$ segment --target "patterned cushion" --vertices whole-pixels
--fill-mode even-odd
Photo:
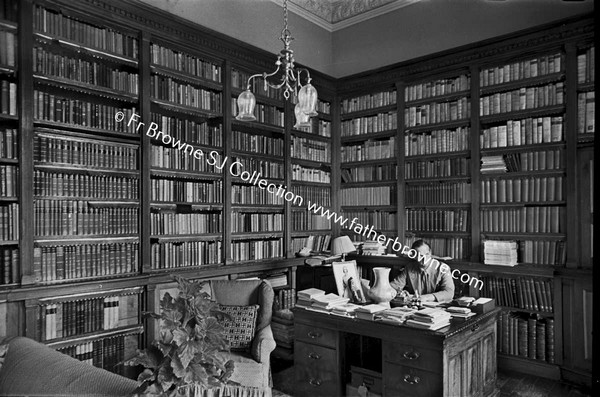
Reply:
[[[229,341],[231,350],[246,350],[250,348],[255,332],[256,322],[259,305],[241,306],[229,306],[219,305],[221,311],[227,314],[231,317],[231,320],[223,320],[222,323],[226,331],[226,337]]]

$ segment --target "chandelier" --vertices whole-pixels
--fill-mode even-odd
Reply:
[[[253,79],[262,77],[265,91],[269,87],[276,89],[283,89],[283,96],[287,100],[293,95],[297,100],[294,111],[296,118],[296,123],[293,128],[310,126],[309,117],[318,115],[316,109],[317,101],[317,90],[310,84],[311,80],[309,70],[302,68],[295,68],[294,61],[293,52],[290,48],[290,44],[293,39],[288,27],[288,15],[287,0],[283,0],[284,20],[284,27],[281,33],[280,39],[283,43],[284,47],[278,55],[275,64],[277,69],[271,73],[265,72],[249,76],[246,89],[241,93],[237,99],[238,111],[237,120],[246,121],[255,121],[254,110],[256,103],[256,99],[254,95],[250,90]],[[306,85],[301,85],[301,75],[305,73]],[[276,76],[280,76],[279,80]]]

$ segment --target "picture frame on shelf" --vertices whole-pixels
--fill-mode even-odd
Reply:
[[[332,267],[335,279],[338,295],[342,297],[349,298],[350,302],[359,304],[366,303],[366,292],[363,287],[361,280],[358,273],[356,261],[352,260],[348,261],[333,262]]]

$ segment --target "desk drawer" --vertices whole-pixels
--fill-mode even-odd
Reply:
[[[409,367],[417,368],[441,373],[443,366],[442,357],[442,353],[440,350],[428,349],[408,344],[389,342],[383,342],[383,357],[385,361],[402,365]]]
[[[442,396],[443,390],[443,385],[442,372],[437,373],[391,363],[384,362],[383,374],[384,386],[384,396],[400,396],[423,397],[429,397]]]
[[[294,344],[294,363],[296,379],[296,388],[299,396],[334,396],[340,394],[339,388],[340,380],[336,350],[299,341]]]
[[[295,339],[300,341],[304,341],[313,344],[335,348],[336,346],[336,338],[337,332],[333,330],[311,326],[306,324],[299,323],[295,323],[294,328]]]

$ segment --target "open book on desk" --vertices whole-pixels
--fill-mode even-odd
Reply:
[[[317,255],[315,256],[307,257],[304,262],[306,265],[313,266],[329,265],[329,266],[335,261],[339,260],[342,257],[339,255],[330,256],[322,255]]]

